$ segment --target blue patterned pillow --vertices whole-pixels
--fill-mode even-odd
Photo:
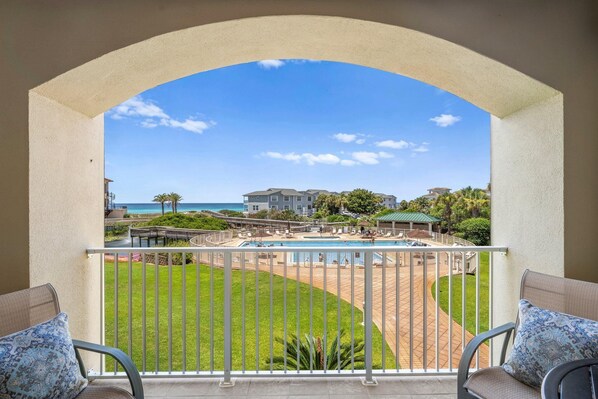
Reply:
[[[21,398],[25,399],[50,398],[70,399],[76,397],[87,385],[87,381],[81,374],[68,328],[68,316],[64,313],[60,313],[55,318],[22,331],[0,338],[0,398]]]
[[[598,358],[598,322],[536,307],[526,300],[520,300],[519,305],[519,324],[512,351],[507,361],[502,367],[509,374],[518,380],[533,387],[540,387],[545,376],[553,367],[570,361],[587,358]]]

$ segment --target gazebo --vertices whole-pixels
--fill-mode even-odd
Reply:
[[[396,223],[403,224],[409,223],[409,229],[413,231],[414,224],[428,224],[428,232],[432,234],[432,228],[433,224],[441,222],[441,219],[436,218],[432,216],[419,212],[396,212],[388,214],[379,217],[375,219],[377,228],[381,227],[379,222],[392,223],[392,230],[394,235]]]

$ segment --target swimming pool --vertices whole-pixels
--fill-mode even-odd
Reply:
[[[405,240],[342,240],[332,240],[322,237],[322,239],[311,239],[308,241],[291,240],[287,241],[267,240],[261,241],[246,241],[239,246],[243,247],[275,247],[279,246],[290,247],[340,247],[375,246],[408,246],[408,242]]]
[[[410,244],[405,240],[375,240],[373,243],[372,240],[312,240],[306,241],[278,241],[274,240],[245,242],[240,245],[242,247],[264,247],[266,250],[275,252],[276,247],[293,247],[300,248],[313,247],[330,248],[341,247],[396,246],[407,246]],[[363,265],[364,253],[360,251],[355,251],[319,252],[315,251],[305,252],[296,252],[288,253],[287,261],[294,263],[307,263],[313,258],[314,262],[325,262],[327,265],[351,263],[352,257],[356,265]],[[374,261],[378,262],[382,260],[382,254],[374,253]]]

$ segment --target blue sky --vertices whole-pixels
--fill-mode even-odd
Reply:
[[[174,191],[182,195],[185,202],[242,202],[243,193],[272,187],[313,188],[341,191],[362,188],[396,195],[399,199],[411,199],[426,193],[427,188],[441,186],[455,190],[469,185],[485,188],[490,178],[490,114],[459,98],[430,85],[400,75],[355,65],[332,62],[303,60],[266,60],[261,62],[237,65],[192,75],[148,90],[105,113],[105,175],[112,180],[111,189],[116,195],[116,202],[150,202],[155,194]]]

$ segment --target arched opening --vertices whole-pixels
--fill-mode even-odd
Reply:
[[[346,18],[306,16],[278,16],[238,20],[200,26],[158,36],[110,53],[74,69],[32,90],[30,94],[30,281],[32,285],[50,281],[57,287],[64,307],[73,315],[75,335],[93,340],[100,330],[96,319],[84,316],[98,312],[100,264],[95,258],[85,258],[85,248],[102,245],[101,226],[103,163],[103,112],[115,105],[146,89],[191,74],[228,65],[271,58],[298,58],[323,59],[358,64],[405,75],[441,88],[463,98],[492,114],[493,243],[510,247],[508,257],[497,256],[496,292],[503,300],[494,312],[496,323],[511,318],[517,296],[517,283],[523,269],[528,268],[563,275],[563,97],[555,90],[505,65],[443,39],[400,27]],[[61,225],[62,236],[54,236],[55,225]],[[59,245],[47,248],[52,240],[61,240]],[[73,276],[67,281],[57,275]]]

